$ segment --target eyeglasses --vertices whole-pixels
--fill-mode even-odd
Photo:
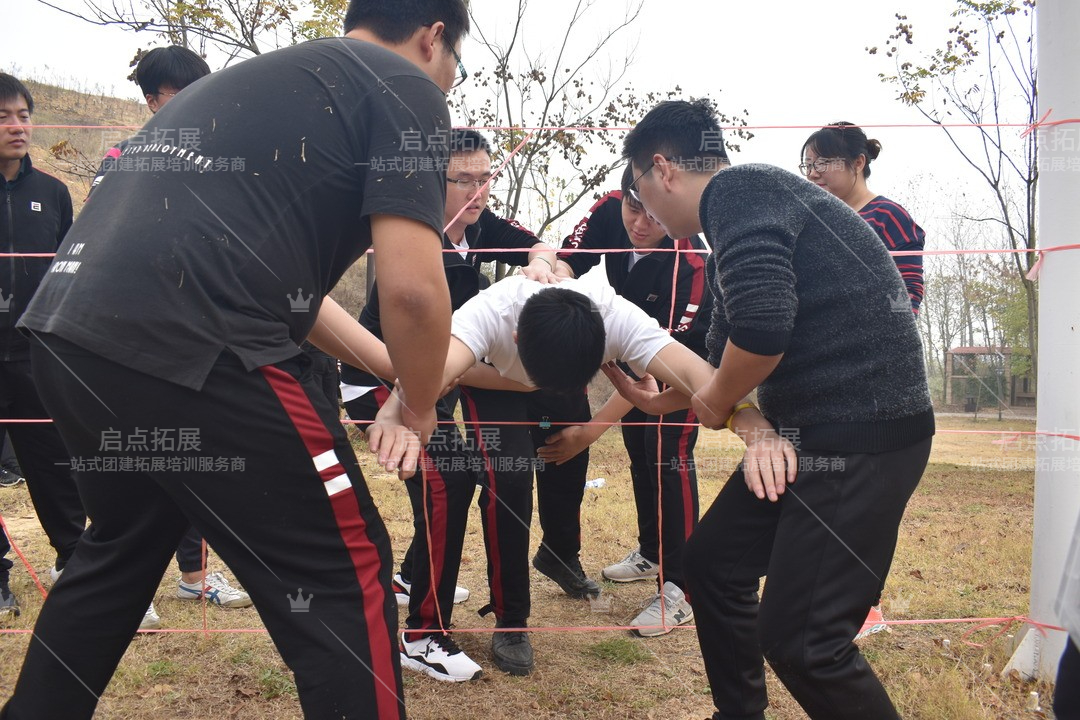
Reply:
[[[495,176],[477,179],[469,179],[463,178],[459,179],[447,178],[447,182],[455,185],[462,190],[479,190],[486,185],[489,188],[495,185],[496,179]]]
[[[801,172],[805,175],[809,175],[812,170],[820,174],[832,169],[841,169],[847,166],[847,161],[843,158],[819,158],[811,162],[805,161],[798,166]]]
[[[458,87],[468,79],[469,75],[463,64],[460,55],[448,41],[447,46],[452,54],[457,63],[457,67],[459,75],[458,79],[451,87],[451,89]]]
[[[655,161],[649,164],[651,165],[647,169],[637,176],[628,186],[628,191],[631,197],[635,202],[643,207],[644,206],[636,186],[638,182],[641,179],[655,167]]]
[[[156,94],[154,95],[174,96],[178,95],[178,92],[171,92],[159,91],[153,94]]]

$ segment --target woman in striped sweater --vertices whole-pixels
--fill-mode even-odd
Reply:
[[[876,232],[890,251],[914,251],[924,249],[925,234],[904,208],[895,202],[870,190],[866,183],[871,173],[870,163],[878,157],[882,144],[874,139],[868,139],[864,131],[851,123],[841,121],[822,128],[811,135],[802,146],[800,169],[807,179],[842,200],[862,217]],[[893,256],[906,287],[913,312],[918,313],[924,290],[922,256]]]

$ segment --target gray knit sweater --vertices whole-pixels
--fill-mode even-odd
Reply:
[[[721,170],[708,185],[700,203],[700,219],[713,250],[706,269],[716,302],[708,339],[711,362],[717,366],[727,341],[744,350],[761,355],[785,354],[779,365],[757,390],[762,413],[775,425],[797,435],[802,448],[841,452],[882,452],[904,448],[935,433],[919,335],[904,284],[884,245],[866,222],[840,200],[798,176],[771,165],[748,164]]]

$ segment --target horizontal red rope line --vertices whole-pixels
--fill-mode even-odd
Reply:
[[[929,250],[913,251],[889,251],[889,255],[898,257],[915,256],[994,254],[1048,253],[1080,249],[1080,244],[1045,248],[1016,249]],[[554,246],[548,246],[558,254],[567,253],[598,254],[640,252],[635,248],[589,249],[581,248],[561,248]],[[712,252],[708,249],[654,248],[648,252],[693,254],[706,255]],[[467,249],[469,253],[479,252],[486,253],[528,253],[532,248],[514,248],[499,248]],[[54,257],[56,253],[0,253],[0,258],[11,257],[25,257],[48,258]],[[441,249],[442,253],[461,253],[456,249]],[[373,254],[373,250],[366,251]]]
[[[917,626],[959,624],[975,624],[979,626],[973,630],[1005,624],[1023,623],[1035,627],[1041,631],[1065,631],[1062,627],[1039,622],[1024,616],[1011,617],[892,620],[884,620],[881,624],[900,626]],[[633,629],[633,626],[615,625],[597,625],[595,626],[534,626],[523,628],[454,628],[451,633],[472,634],[504,632],[553,633],[568,633],[622,631]],[[194,629],[170,628],[164,629],[138,631],[145,633],[178,634],[197,634],[206,633],[215,634],[266,633],[265,628],[226,628]],[[0,635],[9,634],[31,634],[33,629],[0,629]],[[668,627],[674,630],[694,630],[696,626],[689,624],[677,626],[662,626],[658,625],[654,627]]]
[[[1080,435],[1045,431],[999,430],[969,430],[937,429],[936,434],[971,434],[1057,437],[1080,441]],[[676,426],[695,427],[700,423],[648,422],[592,421],[544,421],[552,426],[601,425],[609,427],[617,426],[634,427]],[[533,421],[510,421],[484,420],[482,424],[493,425],[534,427],[540,423]],[[8,419],[0,418],[0,424],[15,423],[52,423],[52,419],[26,419],[18,418]],[[342,418],[340,422],[345,425],[370,424],[371,421],[347,419]],[[443,420],[436,423],[442,425],[457,425],[457,420]]]
[[[936,123],[932,122],[918,123],[869,123],[858,125],[864,129],[891,128],[914,129],[953,128],[1013,128],[1034,129],[1076,123],[1080,123],[1080,117],[1046,122],[1040,121],[1035,123],[1027,122],[977,123]],[[600,126],[582,125],[560,126],[532,126],[516,125],[514,126],[460,126],[459,129],[500,131],[541,132],[560,131],[628,132],[634,128],[626,126]],[[832,126],[816,124],[749,124],[745,125],[720,125],[719,129],[728,131],[749,130],[815,130]],[[31,126],[36,129],[114,129],[139,130],[143,125],[106,125],[38,124]],[[0,125],[0,127],[10,127],[10,125]]]

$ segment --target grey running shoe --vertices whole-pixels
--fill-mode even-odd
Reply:
[[[630,623],[633,632],[642,637],[655,637],[670,633],[674,627],[692,622],[694,618],[693,611],[682,590],[671,582],[664,582],[663,592],[657,594],[649,605]]]
[[[624,583],[655,578],[659,572],[659,565],[650,561],[642,556],[638,548],[631,552],[622,560],[603,569],[601,573],[603,578],[611,581]]]

